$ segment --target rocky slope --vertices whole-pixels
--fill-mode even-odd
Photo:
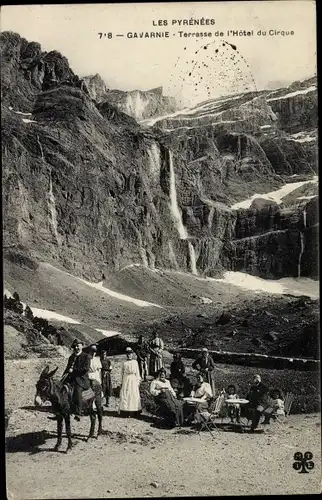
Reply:
[[[59,264],[68,270],[93,280],[132,263],[141,263],[146,266],[214,275],[222,269],[242,270],[263,277],[316,276],[317,232],[316,187],[314,183],[301,186],[297,196],[284,205],[283,200],[255,201],[247,208],[234,208],[234,204],[256,193],[267,193],[298,179],[295,174],[310,180],[316,171],[316,94],[315,79],[273,92],[250,93],[209,101],[192,110],[159,120],[134,120],[159,113],[164,107],[162,89],[154,89],[147,104],[142,104],[143,94],[127,93],[105,89],[98,78],[83,80],[73,73],[66,58],[54,51],[45,54],[37,43],[24,41],[18,34],[1,33],[2,72],[2,139],[4,218],[4,251],[14,247],[16,254]],[[125,104],[130,94],[133,98],[131,105]]]

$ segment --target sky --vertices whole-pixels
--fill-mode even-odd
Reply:
[[[308,0],[276,0],[272,1],[208,2],[129,4],[98,4],[3,6],[1,10],[1,31],[13,31],[30,41],[39,42],[45,51],[57,50],[67,57],[73,71],[81,76],[99,73],[108,87],[124,90],[146,90],[162,86],[166,95],[172,95],[187,106],[206,99],[232,93],[265,88],[273,82],[284,84],[310,77],[316,73],[316,19],[315,2]],[[152,38],[127,38],[134,33],[168,32],[170,37]],[[212,37],[185,37],[183,33],[212,33]],[[204,25],[183,25],[183,20],[202,20]],[[233,36],[229,30],[253,32],[251,36],[241,35]],[[287,35],[269,34],[269,30],[295,33]],[[257,30],[266,31],[266,35],[259,35]],[[108,34],[100,37],[99,32]]]

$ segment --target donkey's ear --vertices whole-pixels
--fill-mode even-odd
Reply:
[[[57,372],[58,368],[57,366],[55,369],[47,374],[48,379],[49,378],[53,377],[53,375]]]
[[[43,377],[47,377],[49,372],[49,365],[47,365],[42,372],[40,376]]]

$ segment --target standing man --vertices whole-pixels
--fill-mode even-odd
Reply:
[[[148,348],[146,344],[143,339],[143,335],[140,335],[139,338],[135,352],[137,356],[137,359],[139,367],[140,377],[145,381],[147,380],[148,370],[147,362],[148,352]]]
[[[209,354],[208,348],[202,348],[202,354],[192,363],[192,368],[199,371],[202,376],[210,385],[212,390],[213,396],[215,396],[215,386],[213,377],[213,373],[215,366],[213,358]]]
[[[159,372],[162,367],[163,369],[163,356],[162,352],[164,348],[164,344],[162,339],[158,335],[157,331],[153,331],[153,336],[149,343],[150,358],[149,365],[149,375],[152,375],[154,378]]]
[[[101,371],[102,385],[102,389],[105,399],[105,406],[108,407],[109,403],[109,399],[112,395],[112,389],[111,372],[112,370],[111,365],[111,361],[108,359],[106,351],[102,351],[101,356],[101,363],[102,367]]]
[[[252,421],[250,429],[252,433],[257,427],[259,423],[261,415],[264,411],[269,405],[268,392],[269,392],[268,387],[261,382],[261,376],[257,374],[254,376],[253,383],[247,396],[249,402],[245,408],[249,416]]]
[[[90,381],[88,375],[90,367],[90,359],[89,355],[83,352],[83,342],[77,339],[75,339],[72,345],[74,352],[69,358],[64,374],[68,375],[64,381],[71,383],[73,390],[74,413],[76,421],[81,419],[79,418],[82,414],[82,392],[90,388]]]
[[[95,344],[91,346],[90,362],[90,366],[88,375],[90,380],[91,385],[96,382],[100,384],[100,386],[102,385],[101,374],[102,366],[100,358],[97,355],[97,345]]]

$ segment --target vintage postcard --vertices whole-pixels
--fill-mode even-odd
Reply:
[[[321,492],[321,439],[318,238],[318,90],[316,60],[316,5],[314,1],[283,0],[277,1],[127,3],[2,6],[1,15],[1,108],[3,229],[6,489],[8,499],[114,498],[316,494]]]

